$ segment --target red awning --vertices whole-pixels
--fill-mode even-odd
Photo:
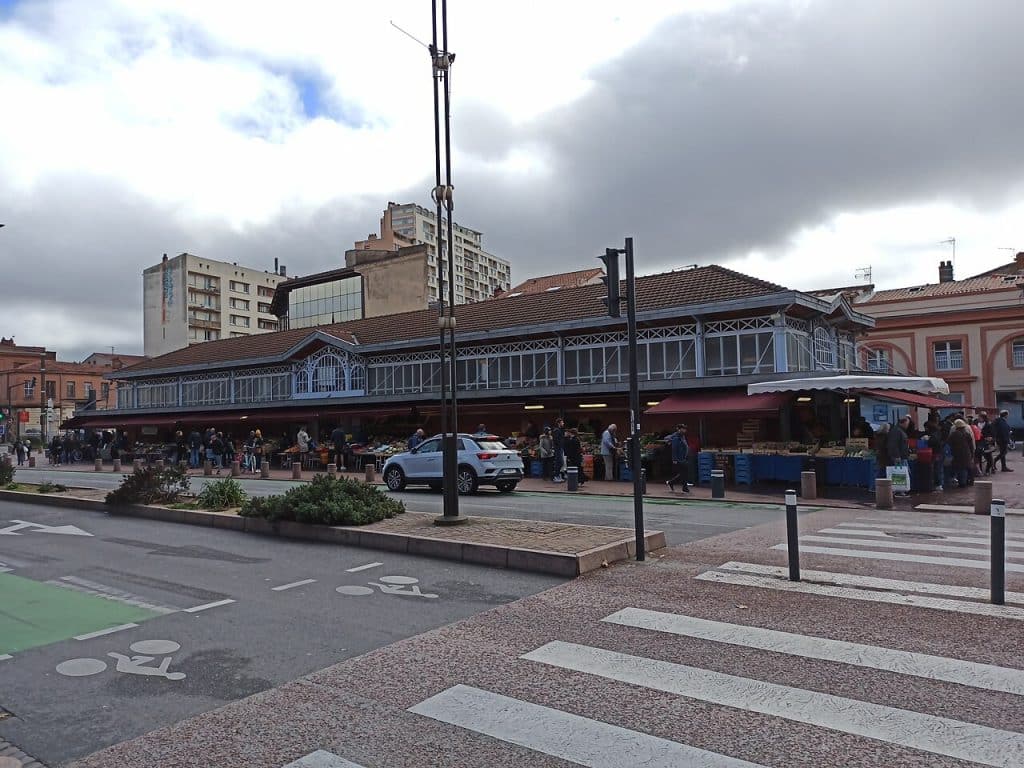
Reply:
[[[857,391],[859,394],[885,401],[932,409],[944,409],[948,408],[963,409],[964,405],[939,398],[924,395],[893,390],[871,390],[866,389]]]
[[[776,413],[791,399],[793,393],[771,393],[748,395],[742,389],[722,392],[695,391],[691,393],[681,393],[673,394],[661,400],[659,404],[646,410],[645,414],[698,414],[734,412],[763,414]]]

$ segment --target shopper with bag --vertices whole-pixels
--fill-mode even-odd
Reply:
[[[887,437],[886,450],[889,465],[886,470],[886,476],[893,479],[894,492],[898,495],[905,495],[909,487],[909,482],[898,483],[893,476],[894,469],[901,474],[908,472],[907,465],[909,454],[908,435],[907,431],[910,427],[911,421],[909,416],[903,416],[890,429]],[[898,485],[902,490],[896,491]]]
[[[967,423],[961,419],[957,419],[954,423],[948,441],[952,456],[952,463],[951,468],[953,476],[960,488],[966,487],[971,469],[974,462],[974,444],[973,437],[969,432]]]

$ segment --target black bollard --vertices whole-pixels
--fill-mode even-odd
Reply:
[[[993,499],[991,505],[991,602],[996,605],[1004,605],[1005,599],[1005,501],[1001,499]]]
[[[711,471],[711,498],[716,499],[721,499],[725,497],[725,487],[724,470],[716,469]]]
[[[800,581],[798,530],[797,505],[797,496],[795,490],[787,490],[785,494],[787,534],[787,544],[789,567],[789,580],[794,581]]]
[[[566,490],[573,492],[578,490],[579,467],[569,466],[566,470],[566,476],[567,480],[566,485]]]

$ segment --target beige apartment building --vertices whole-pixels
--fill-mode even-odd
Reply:
[[[389,202],[380,222],[380,234],[370,234],[366,240],[356,242],[352,250],[346,254],[346,266],[355,267],[358,259],[349,255],[356,251],[397,252],[399,248],[421,243],[427,245],[427,301],[437,301],[439,288],[438,269],[447,275],[446,224],[443,220],[439,231],[436,213],[414,203],[400,204]],[[455,289],[455,304],[463,304],[486,300],[509,288],[511,275],[509,262],[485,251],[482,245],[482,233],[453,222]]]
[[[277,283],[287,279],[282,268],[273,272],[199,257],[186,253],[170,259],[165,254],[161,262],[143,270],[144,336],[144,355],[153,357],[197,343],[225,338],[238,337],[279,330],[278,318],[270,311]]]
[[[859,346],[862,365],[869,371],[905,373],[940,377],[948,383],[952,401],[987,408],[1006,408],[1010,413],[1010,423],[1016,426],[1024,425],[1024,253],[1018,253],[1014,261],[984,274],[960,280],[954,279],[952,262],[941,262],[937,283],[874,292],[869,286],[845,290],[848,294],[855,292],[854,309],[875,319],[875,327],[867,331]]]

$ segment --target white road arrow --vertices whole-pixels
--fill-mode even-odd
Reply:
[[[18,531],[25,530],[34,531],[44,533],[81,536],[93,536],[93,534],[87,532],[73,525],[49,526],[37,523],[15,520],[11,520],[13,524],[4,529],[0,529],[0,535],[21,535]]]

